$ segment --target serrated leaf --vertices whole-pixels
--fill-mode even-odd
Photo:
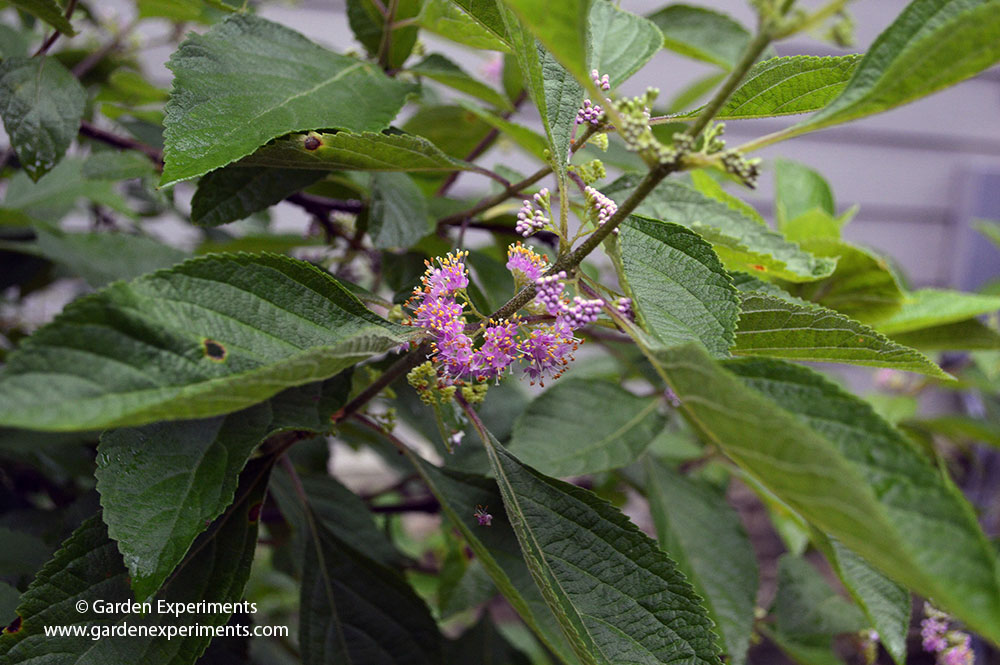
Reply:
[[[914,0],[874,42],[842,93],[822,110],[795,126],[796,135],[878,113],[912,101],[965,79],[989,67],[1000,60],[1000,3],[996,0]]]
[[[665,421],[657,409],[660,397],[647,398],[639,397],[610,382],[571,378],[556,383],[530,403],[515,423],[509,446],[528,464],[551,476],[571,476],[623,467],[634,461],[661,430]],[[605,410],[608,404],[616,405],[613,411]]]
[[[271,408],[266,403],[227,416],[114,430],[103,434],[98,450],[96,478],[109,536],[115,540],[131,575],[131,585],[138,603],[151,597],[183,558],[194,540],[233,500],[238,477],[250,455],[263,438],[271,421]]]
[[[84,278],[90,286],[97,288],[115,280],[133,279],[143,274],[175,265],[189,256],[185,252],[144,236],[135,236],[122,233],[68,233],[36,224],[34,231],[36,236],[34,243],[0,242],[1,248],[43,257],[65,267],[73,274]]]
[[[750,33],[740,24],[726,15],[706,8],[681,4],[672,4],[649,16],[650,20],[660,28],[664,36],[664,46],[685,56],[711,63],[729,70],[735,66],[750,41]]]
[[[106,634],[111,627],[125,623],[139,630],[174,630],[195,624],[207,627],[223,626],[231,613],[200,612],[175,614],[151,612],[141,615],[95,610],[95,604],[134,602],[122,558],[99,515],[83,523],[40,572],[19,603],[18,615],[21,619],[20,631],[0,635],[0,658],[11,665],[42,662],[79,663],[143,662],[149,665],[186,665],[197,660],[212,639],[210,635],[137,636],[96,639],[92,636]],[[236,604],[242,598],[257,542],[257,520],[270,463],[266,461],[249,466],[241,479],[237,502],[196,543],[190,556],[152,602],[189,603]],[[79,628],[80,635],[46,637],[46,627],[61,626]],[[84,600],[89,609],[79,613],[77,602]]]
[[[0,64],[0,114],[11,143],[23,167],[35,182],[50,170],[63,156],[77,134],[86,99],[86,92],[78,81],[58,60],[48,57],[16,57],[4,59]]]
[[[743,82],[736,90],[716,117],[723,120],[777,117],[811,112],[823,108],[842,91],[862,59],[862,55],[828,56],[823,57],[796,55],[771,58],[757,63],[751,68]],[[701,108],[678,116],[683,118],[696,117]]]
[[[881,643],[898,665],[905,665],[907,649],[906,643],[911,617],[911,597],[908,591],[895,583],[870,566],[867,562],[852,551],[833,539],[826,539],[824,550],[828,559],[849,592],[864,612],[877,632]]]
[[[419,188],[408,175],[400,173],[375,173],[372,177],[368,232],[375,248],[405,248],[414,244],[433,229],[426,199]]]
[[[410,72],[430,79],[459,91],[475,97],[504,110],[513,110],[513,106],[505,96],[491,87],[472,77],[464,71],[456,64],[442,55],[434,53],[427,56],[423,60],[407,68]]]
[[[997,641],[1000,612],[1000,592],[996,556],[977,525],[974,513],[951,482],[902,435],[878,417],[871,407],[808,369],[775,360],[728,361],[725,372],[694,344],[670,349],[650,349],[646,352],[679,396],[686,414],[704,436],[718,445],[749,474],[814,525],[844,543],[890,577],[937,602],[985,636]]]
[[[188,419],[229,413],[262,401],[283,389],[323,379],[369,356],[389,350],[412,335],[406,328],[392,324],[371,313],[332,276],[308,264],[285,256],[211,255],[128,282],[119,282],[70,304],[53,322],[38,331],[10,356],[0,375],[0,420],[4,425],[60,431],[143,424],[166,419]]]
[[[658,27],[650,21],[620,8],[608,0],[593,0],[589,15],[590,37],[589,68],[608,75],[612,86],[616,87],[633,75],[663,47],[663,36]]]
[[[426,0],[418,19],[421,27],[436,34],[472,48],[505,52],[509,52],[510,48],[506,42],[506,32],[493,0],[483,0],[482,4],[491,5],[497,19],[495,26],[500,32],[496,32],[488,27],[486,19],[479,16],[475,17],[458,5],[475,3],[463,3],[450,0]]]
[[[833,195],[829,185],[819,173],[799,163],[779,158],[775,165],[775,215],[778,228],[787,234],[790,220],[794,220],[817,209],[826,214],[832,219],[835,212]]]
[[[635,213],[688,227],[709,241],[727,269],[778,277],[793,282],[810,282],[832,274],[836,263],[833,259],[817,257],[787,241],[778,233],[750,218],[726,204],[708,197],[694,189],[678,182],[664,181],[636,209]],[[627,179],[619,179],[604,193],[624,197],[633,187]]]
[[[360,133],[339,132],[334,134],[291,135],[268,144],[240,162],[241,165],[256,165],[288,169],[391,171],[420,172],[448,172],[475,168],[471,164],[451,157],[427,139],[414,134],[396,133]],[[308,150],[305,143],[311,139],[319,140],[318,146]]]
[[[318,171],[289,168],[251,167],[232,165],[207,174],[200,179],[191,202],[191,222],[200,226],[218,226],[243,219],[259,211],[264,210],[321,179],[324,175]]]
[[[728,355],[739,314],[739,301],[728,275],[709,244],[693,231],[679,225],[632,215],[622,226],[620,238],[623,267],[638,313],[646,327],[663,343],[670,345],[698,339],[715,355]]]
[[[556,3],[551,3],[544,0],[500,0],[508,7],[514,11],[526,27],[553,56],[579,81],[587,81],[589,77],[587,55],[589,35],[589,14],[592,0],[566,0]]]
[[[879,321],[876,326],[880,332],[891,335],[910,332],[959,322],[980,315],[1000,310],[1000,296],[993,296],[938,289],[923,289],[908,293],[902,305],[891,318]]]
[[[66,17],[63,10],[55,0],[9,0],[10,4],[42,20],[65,35],[74,36],[76,32]]]
[[[875,367],[885,367],[916,372],[937,378],[948,379],[952,378],[922,353],[894,342],[875,330],[838,312],[820,306],[795,304],[774,296],[759,292],[742,293],[739,322],[732,351],[735,355],[757,355],[820,362],[840,362]]]
[[[818,571],[804,558],[783,555],[778,563],[778,586],[772,610],[775,618],[775,631],[788,640],[809,647],[830,647],[833,635],[856,632],[868,627],[865,618],[857,607],[836,593]]]
[[[175,76],[171,98],[166,107],[164,169],[161,187],[204,174],[250,154],[268,141],[288,133],[330,128],[359,132],[383,130],[400,110],[410,87],[387,77],[374,65],[333,53],[315,44],[298,33],[254,15],[234,14],[202,35],[192,35],[183,42],[167,63]]]
[[[486,432],[480,432],[506,508],[530,572],[577,656],[584,663],[608,665],[624,662],[663,662],[720,663],[710,618],[676,564],[618,510],[589,491],[552,479],[524,465]]]
[[[727,662],[739,665],[745,662],[753,626],[758,580],[758,569],[756,556],[737,513],[726,501],[724,494],[703,483],[685,477],[654,459],[646,461],[646,492],[661,548],[671,555],[702,597],[721,637],[720,647],[728,655]]]

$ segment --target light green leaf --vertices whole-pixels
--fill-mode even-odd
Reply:
[[[834,539],[822,537],[824,541],[823,550],[834,569],[849,592],[864,612],[879,635],[879,640],[898,665],[904,665],[906,661],[906,643],[911,617],[911,597],[908,591],[895,583],[870,566],[866,561]]]
[[[664,46],[685,56],[715,64],[728,70],[733,68],[742,55],[750,41],[750,33],[740,24],[726,15],[706,8],[681,4],[672,4],[649,16],[650,20],[659,27],[664,36]]]
[[[786,219],[779,225],[787,240],[807,244],[814,240],[825,240],[837,242],[841,239],[841,228],[844,220],[834,217],[820,208],[814,208],[791,219]]]
[[[632,215],[622,226],[620,237],[622,260],[625,275],[634,298],[637,311],[646,327],[664,344],[670,345],[698,339],[714,355],[728,355],[739,314],[739,301],[731,280],[709,244],[694,232],[682,226]]]
[[[937,289],[922,289],[908,294],[902,306],[892,317],[878,322],[876,327],[883,333],[893,335],[959,322],[970,318],[1000,310],[1000,296],[992,296]]]
[[[767,222],[755,208],[741,199],[727,192],[717,180],[704,170],[698,169],[690,173],[691,180],[696,190],[709,197],[724,203],[731,208],[762,225],[767,226]]]
[[[231,165],[207,174],[200,179],[191,203],[191,222],[200,226],[217,226],[244,219],[256,212],[264,210],[321,179],[324,175],[318,171],[288,168],[250,167]]]
[[[967,319],[967,320],[900,333],[892,333],[891,338],[901,344],[926,351],[975,350],[993,350],[1000,349],[1000,334],[993,328],[984,324],[977,319]]]
[[[183,558],[194,540],[233,500],[239,475],[250,455],[263,438],[271,421],[271,407],[265,403],[244,411],[209,419],[155,424],[143,427],[114,430],[103,434],[98,450],[96,477],[109,535],[115,540],[129,570],[131,586],[139,603],[151,597]]]
[[[330,128],[359,132],[383,130],[398,112],[411,88],[384,75],[375,65],[329,52],[289,29],[253,15],[234,14],[202,35],[190,35],[171,57],[168,66],[176,75],[165,122],[165,162],[162,187],[203,174],[250,154],[268,141],[288,133]]]
[[[759,62],[751,68],[743,82],[720,111],[716,118],[723,120],[775,117],[811,112],[823,108],[842,91],[861,60],[862,55],[831,56],[823,57],[797,55],[772,58]],[[701,109],[697,109],[679,116],[685,118],[697,116]]]
[[[833,195],[828,183],[818,172],[804,165],[784,159],[777,159],[775,166],[775,215],[778,228],[787,234],[788,222],[817,209],[833,218],[835,212]]]
[[[432,223],[426,200],[419,188],[408,175],[400,173],[376,173],[372,175],[371,198],[368,232],[376,248],[408,248],[432,230]]]
[[[957,414],[952,414],[928,418],[918,419],[914,418],[904,420],[902,424],[906,429],[922,431],[942,435],[956,441],[977,441],[1000,449],[1000,425],[995,423]]]
[[[807,284],[787,284],[786,288],[794,295],[806,300],[811,300],[865,323],[870,323],[884,319],[899,309],[904,297],[900,284],[885,259],[866,249],[833,239],[820,237],[800,240],[801,247],[817,256],[837,258],[836,270],[827,278]],[[801,217],[792,221],[790,233],[795,235],[794,225],[808,222],[807,218]]]
[[[430,54],[420,62],[408,68],[410,72],[433,80],[459,91],[475,97],[504,110],[513,110],[513,106],[505,96],[491,87],[472,77],[460,68],[457,64],[440,54]]]
[[[208,25],[225,14],[219,14],[223,11],[233,12],[239,9],[230,6],[219,0],[138,0],[137,5],[139,18],[166,18],[176,22],[196,21]]]
[[[881,112],[912,101],[965,79],[989,67],[1000,60],[1000,0],[914,0],[876,40],[869,49],[846,87],[837,98],[819,112],[796,125],[795,134],[800,134]]]
[[[519,146],[531,154],[543,160],[545,159],[545,151],[548,145],[546,138],[524,125],[504,119],[497,115],[470,103],[461,103],[462,108],[474,113],[479,119],[507,135]]]
[[[451,157],[425,138],[414,134],[396,133],[370,133],[352,134],[345,131],[334,134],[291,135],[268,144],[240,162],[241,165],[256,165],[289,169],[392,171],[421,172],[447,172],[475,168],[471,164]],[[315,149],[310,138],[319,142]]]
[[[755,355],[821,362],[837,362],[876,367],[885,367],[916,372],[943,379],[952,378],[931,360],[916,350],[902,346],[869,327],[837,312],[820,306],[796,304],[765,293],[753,292],[743,294],[733,354],[738,355]]]
[[[427,140],[440,151],[451,157],[463,159],[471,152],[490,131],[490,126],[472,113],[458,105],[444,105],[440,106],[426,106],[421,108],[407,120],[402,129],[412,135],[417,135]],[[449,170],[457,170],[454,166]]]
[[[836,263],[833,259],[817,257],[784,239],[781,235],[726,204],[708,197],[694,189],[678,182],[664,181],[636,209],[635,213],[688,227],[709,241],[727,269],[766,275],[796,282],[813,281],[832,274]],[[625,197],[634,185],[624,178],[611,184],[605,194]]]
[[[589,73],[587,55],[589,35],[589,16],[592,0],[566,0],[556,3],[552,3],[545,0],[500,0],[508,7],[514,11],[527,28],[555,58],[580,82],[589,81]],[[515,51],[522,46],[515,44]]]
[[[11,26],[4,24],[0,24],[0,59],[27,56],[29,53],[29,49],[34,38],[33,32],[26,28],[17,29]]]
[[[633,75],[661,49],[663,44],[663,35],[654,23],[620,8],[608,0],[594,0],[590,12],[590,41],[589,68],[608,75],[612,86],[616,87]]]
[[[261,401],[285,388],[323,379],[374,354],[386,352],[413,335],[406,328],[391,324],[370,312],[334,278],[311,265],[285,256],[211,255],[128,282],[119,282],[70,304],[51,324],[43,327],[10,356],[0,376],[0,422],[9,426],[60,431],[143,424],[166,419],[190,419],[232,412]]]
[[[23,593],[17,613],[21,620],[20,631],[0,635],[0,658],[9,665],[44,662],[75,663],[114,663],[141,662],[150,665],[186,665],[197,660],[212,639],[210,635],[182,635],[178,629],[198,624],[207,627],[220,627],[230,619],[230,612],[159,613],[154,610],[159,599],[167,603],[237,604],[241,600],[257,543],[257,521],[270,462],[251,464],[241,478],[237,502],[197,540],[185,562],[152,601],[154,611],[141,614],[94,610],[96,604],[134,602],[123,560],[99,515],[84,522],[39,573],[27,592]],[[156,637],[144,636],[95,638],[124,623],[141,630],[165,631]],[[81,636],[46,636],[44,630],[50,626],[80,627]],[[78,611],[80,600],[89,607],[83,612]]]
[[[490,0],[483,0],[481,5],[492,5],[492,10],[497,22],[491,25],[499,32],[495,32],[488,26],[488,20],[472,15],[458,5],[479,3],[452,2],[452,0],[426,0],[419,16],[420,27],[436,34],[472,48],[505,52],[510,50],[506,40],[506,32],[494,2]]]
[[[653,459],[646,461],[646,492],[661,548],[671,555],[705,601],[710,616],[715,622],[722,639],[719,645],[728,656],[727,662],[740,665],[745,662],[753,626],[758,580],[757,560],[739,516],[726,500],[724,494],[705,484],[686,477]]]
[[[66,17],[63,10],[55,0],[9,0],[10,4],[42,20],[62,33],[71,36],[77,34]]]
[[[14,251],[40,256],[66,267],[73,274],[84,278],[90,286],[97,288],[115,280],[132,279],[152,271],[172,266],[189,257],[187,253],[144,236],[135,236],[122,233],[67,233],[54,228],[45,228],[39,225],[35,227],[36,240],[30,243],[12,242],[0,242],[0,247]]]
[[[0,64],[0,113],[11,144],[24,168],[35,182],[51,169],[63,156],[77,134],[86,101],[86,92],[78,81],[58,60],[48,57],[16,57],[4,59]]]
[[[618,510],[589,491],[552,479],[522,464],[486,431],[481,433],[511,523],[530,571],[577,656],[584,664],[609,665],[625,662],[662,662],[719,663],[715,634],[704,607],[674,562]]]
[[[83,160],[70,156],[61,160],[51,171],[34,183],[25,172],[19,172],[9,179],[3,207],[18,209],[32,217],[52,224],[70,212],[82,197],[133,218],[136,211],[114,190],[113,181],[86,179],[83,174]]]
[[[648,398],[639,397],[610,382],[570,378],[556,383],[534,400],[516,421],[509,446],[528,464],[551,476],[571,476],[620,468],[633,462],[660,431],[665,421],[657,409],[660,402],[659,396]],[[609,404],[615,404],[613,411],[606,408]]]
[[[126,180],[151,176],[155,173],[154,165],[144,154],[133,151],[125,151],[119,152],[110,150],[91,154],[83,164],[82,174],[85,179],[94,180]]]

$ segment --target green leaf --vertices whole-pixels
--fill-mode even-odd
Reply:
[[[795,126],[794,134],[800,134],[881,112],[912,101],[965,79],[989,67],[1000,60],[1000,3],[996,0],[914,0],[874,42],[842,93],[822,110]]]
[[[732,69],[739,60],[750,41],[750,34],[743,26],[726,15],[706,8],[681,4],[672,4],[649,16],[650,20],[659,27],[664,36],[664,46],[685,56],[715,64],[728,70]]]
[[[127,180],[151,176],[156,172],[152,163],[144,154],[133,151],[125,151],[119,152],[110,150],[91,154],[83,164],[82,174],[85,179],[92,180]]]
[[[114,189],[114,181],[86,179],[83,174],[84,161],[71,156],[63,159],[48,173],[34,183],[25,172],[19,172],[9,179],[3,207],[18,209],[34,218],[52,223],[58,221],[74,208],[79,199],[84,198],[117,211],[128,216],[135,216],[134,210]]]
[[[196,21],[205,24],[210,24],[225,15],[220,13],[224,11],[233,12],[239,9],[230,6],[219,0],[138,0],[137,5],[139,18],[166,18],[176,22]]]
[[[63,10],[55,0],[9,0],[10,4],[42,20],[66,35],[72,36],[77,34],[66,17]]]
[[[707,196],[723,203],[764,226],[769,225],[763,217],[755,208],[741,199],[727,192],[717,180],[704,170],[700,169],[691,171],[690,176],[695,189]]]
[[[452,61],[440,54],[431,54],[418,63],[408,68],[411,73],[426,77],[444,85],[482,100],[494,106],[504,110],[513,110],[513,106],[505,96],[491,87],[470,76]]]
[[[334,278],[309,264],[286,257],[267,255],[210,255],[127,283],[119,282],[70,304],[53,322],[38,331],[9,357],[0,377],[0,423],[10,426],[59,431],[143,424],[166,419],[190,419],[232,412],[264,400],[284,388],[320,380],[377,353],[388,351],[412,335],[406,328],[391,324],[370,312]]]
[[[452,2],[452,0],[426,0],[418,19],[421,27],[438,35],[473,48],[506,52],[510,50],[506,40],[506,31],[501,20],[495,4],[492,0],[484,0],[480,3],[472,2]],[[495,16],[496,23],[492,24],[482,16],[474,16],[458,5],[466,5],[481,4],[487,7],[492,4],[492,12]]]
[[[993,350],[1000,349],[1000,334],[993,328],[984,324],[977,319],[969,319],[959,322],[924,328],[908,332],[891,334],[891,338],[901,344],[925,351],[977,350]]]
[[[715,622],[722,638],[720,645],[728,656],[727,662],[739,665],[745,664],[752,631],[758,583],[758,567],[754,552],[739,516],[726,500],[724,494],[701,482],[685,477],[654,459],[646,461],[646,492],[661,548],[672,556],[699,594],[704,598],[710,616]]]
[[[402,129],[411,134],[418,135],[426,139],[442,153],[463,160],[490,131],[490,126],[468,110],[456,105],[424,106],[407,120]],[[453,165],[449,170],[457,170]]]
[[[589,73],[587,55],[588,48],[589,16],[592,0],[566,0],[556,3],[551,3],[544,0],[500,0],[508,7],[514,11],[527,28],[555,58],[579,81],[584,82],[589,80]],[[515,51],[519,46],[515,44]]]
[[[832,274],[836,263],[833,259],[816,257],[784,239],[781,235],[726,204],[708,197],[694,189],[678,182],[664,181],[636,209],[635,213],[688,227],[709,241],[727,269],[767,275],[795,282],[813,281]],[[620,179],[604,192],[608,195],[615,193],[623,197],[633,188],[626,179]]]
[[[632,215],[622,226],[620,237],[623,268],[638,312],[646,327],[663,343],[670,345],[698,339],[715,355],[725,356],[735,340],[733,336],[739,314],[739,300],[729,277],[710,245],[695,233],[682,226]]]
[[[598,70],[602,75],[607,74],[613,87],[618,86],[633,75],[662,48],[663,36],[658,27],[650,21],[620,8],[608,0],[594,0],[590,10],[590,43],[589,68]]]
[[[509,520],[503,512],[503,503],[496,484],[493,480],[433,466],[409,451],[404,451],[407,457],[435,497],[440,501],[443,512],[452,526],[458,529],[482,566],[525,623],[562,662],[573,665],[578,663],[529,572]],[[474,514],[476,506],[482,506],[493,515],[492,526],[479,526]]]
[[[721,120],[762,118],[784,116],[811,112],[823,108],[842,91],[861,60],[862,55],[829,56],[822,57],[798,55],[772,58],[759,62],[751,68],[743,82],[723,107],[716,117]],[[678,117],[696,117],[701,109],[697,109]]]
[[[233,500],[239,475],[250,455],[263,438],[271,419],[270,406],[265,403],[237,413],[208,419],[156,424],[107,432],[102,437],[98,450],[96,478],[109,536],[115,540],[131,575],[131,585],[137,601],[143,602],[153,595],[182,559],[195,539]]]
[[[34,37],[33,33],[26,28],[18,29],[5,24],[0,24],[0,59],[27,56]]]
[[[359,132],[383,130],[398,112],[411,88],[384,75],[375,65],[336,54],[311,42],[297,32],[253,15],[234,14],[202,35],[190,35],[167,62],[175,77],[171,98],[166,108],[164,170],[161,187],[195,177],[247,156],[268,141],[288,133],[330,128]]]
[[[868,627],[865,618],[858,608],[837,594],[818,571],[804,558],[783,555],[778,563],[778,586],[772,610],[775,618],[775,631],[788,640],[809,647],[830,647],[834,635],[856,632]]]
[[[776,185],[775,190],[775,214],[778,228],[787,233],[787,222],[818,209],[832,217],[835,213],[833,194],[826,180],[816,171],[798,163],[778,158],[775,170]]]
[[[922,289],[908,294],[901,308],[891,317],[877,323],[877,328],[885,334],[894,335],[960,322],[976,316],[1000,310],[1000,296],[992,296],[937,289]]]
[[[291,135],[268,144],[240,162],[241,165],[256,165],[288,169],[391,171],[422,172],[448,172],[475,168],[471,164],[451,157],[425,138],[414,134],[396,133],[370,133],[352,134],[345,131],[334,134]],[[319,141],[316,148],[310,139]]]
[[[956,441],[977,441],[1000,449],[1000,425],[995,423],[957,414],[928,418],[904,420],[902,424],[907,430],[915,430],[942,435]]]
[[[462,108],[474,113],[479,119],[507,135],[519,146],[531,154],[544,161],[546,159],[545,152],[549,144],[545,138],[528,127],[515,122],[508,121],[497,115],[470,103],[461,103]]]
[[[347,0],[347,15],[350,26],[356,37],[364,46],[370,56],[375,57],[379,55],[383,38],[385,21],[384,6],[380,7],[372,0]],[[386,61],[389,68],[396,69],[401,67],[413,51],[419,31],[415,25],[406,25],[392,29]],[[394,10],[394,21],[404,21],[415,18],[421,11],[422,0],[396,0],[393,6]]]
[[[196,542],[189,557],[151,603],[145,615],[95,610],[102,603],[134,603],[122,558],[99,515],[84,522],[39,573],[27,592],[23,594],[17,611],[22,623],[18,632],[0,635],[0,658],[11,665],[42,662],[79,663],[110,663],[141,662],[150,665],[184,665],[194,662],[207,647],[212,637],[179,633],[180,628],[199,624],[206,627],[222,626],[229,620],[230,612],[156,613],[156,602],[186,603],[239,604],[248,577],[257,541],[257,521],[270,462],[251,464],[241,479],[237,502]],[[110,637],[110,628],[126,623],[137,630],[165,632],[156,636]],[[44,630],[51,626],[77,627],[82,633],[77,636],[46,636]],[[77,603],[83,600],[89,609],[80,613]]]
[[[865,323],[870,323],[883,319],[899,309],[904,297],[900,284],[885,259],[866,249],[844,242],[828,238],[813,238],[801,241],[801,246],[816,256],[836,258],[837,264],[833,274],[825,279],[806,284],[790,284],[786,286],[792,294],[806,300],[811,300]],[[803,216],[792,222],[807,222]]]
[[[820,306],[796,304],[765,293],[752,292],[742,294],[739,321],[733,353],[737,355],[755,355],[821,362],[840,362],[875,367],[885,367],[916,372],[943,379],[952,378],[922,353],[894,342],[871,328],[837,312]]]
[[[906,643],[911,617],[911,598],[909,592],[886,577],[872,567],[863,559],[834,539],[825,539],[824,552],[846,588],[864,612],[879,635],[879,640],[898,665],[904,665],[906,661]]]
[[[569,378],[558,382],[531,402],[515,423],[510,446],[526,463],[551,476],[573,476],[623,467],[634,461],[662,429],[665,421],[657,409],[661,397],[639,397],[608,381]],[[612,411],[605,409],[608,404],[616,405]]]
[[[715,634],[704,607],[674,562],[618,510],[589,491],[552,479],[524,465],[486,432],[481,432],[509,517],[532,576],[578,657],[584,663],[608,665],[624,662],[664,662],[719,663]]]
[[[243,219],[261,210],[265,210],[322,178],[322,173],[311,170],[263,167],[257,168],[232,165],[207,174],[200,179],[191,203],[191,222],[200,226],[218,226]]]
[[[0,535],[5,545],[4,549],[0,553],[0,569],[4,577],[16,579],[20,575],[33,576],[52,554],[52,549],[38,537],[29,533],[0,526]]]
[[[16,57],[4,59],[0,64],[0,113],[11,144],[24,168],[35,182],[51,169],[63,156],[77,134],[86,99],[86,92],[78,81],[58,60],[48,57]]]
[[[0,248],[40,256],[63,266],[73,274],[84,278],[90,286],[97,288],[114,281],[132,279],[149,272],[173,266],[188,257],[187,253],[144,236],[135,236],[122,233],[67,233],[54,228],[45,228],[39,225],[34,230],[36,238],[32,243],[12,242],[0,242]]]
[[[419,188],[408,175],[400,173],[376,173],[372,175],[371,201],[368,232],[375,248],[407,248],[414,244],[421,238],[432,230],[432,223],[426,200]]]
[[[455,663],[509,665],[531,665],[531,660],[524,654],[513,647],[498,630],[488,614],[484,613],[476,624],[467,630],[457,639],[447,644],[445,663]]]

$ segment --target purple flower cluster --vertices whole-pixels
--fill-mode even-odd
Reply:
[[[517,220],[515,229],[522,237],[527,237],[542,229],[549,223],[549,219],[543,210],[534,206],[547,207],[549,199],[549,190],[544,188],[534,195],[532,200],[525,199],[522,206],[517,215]]]
[[[575,121],[575,125],[589,124],[595,127],[599,126],[604,115],[604,111],[601,106],[595,104],[588,98],[583,101],[583,105],[578,111]]]
[[[455,298],[470,284],[464,262],[467,252],[451,253],[434,264],[428,262],[426,271],[408,304],[413,310],[409,323],[427,331],[431,337],[432,358],[437,368],[439,386],[455,386],[468,379],[497,380],[518,361],[525,361],[524,373],[533,382],[562,375],[580,342],[572,332],[597,320],[604,302],[600,300],[588,300],[577,297],[571,301],[563,294],[565,273],[548,276],[542,275],[548,260],[518,242],[508,248],[508,267],[518,280],[538,285],[540,291],[535,301],[555,320],[529,325],[515,314],[511,319],[489,320],[475,336],[466,333],[465,305]],[[481,332],[481,344],[476,345]]]
[[[596,68],[591,71],[591,77],[594,82],[596,87],[606,92],[610,90],[611,87],[609,79],[609,75],[605,74],[602,76]]]
[[[635,316],[632,304],[632,299],[623,297],[616,300],[616,309],[621,316],[630,321],[635,321]]]
[[[973,665],[974,655],[971,649],[970,638],[968,634],[958,630],[949,630],[949,616],[928,604],[924,604],[925,616],[921,623],[921,630],[922,644],[925,651],[936,653],[938,665]]]
[[[617,204],[611,199],[593,187],[587,186],[584,191],[587,203],[591,210],[595,220],[598,226],[603,226],[617,211]]]

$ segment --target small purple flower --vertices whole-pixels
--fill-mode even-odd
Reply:
[[[586,200],[591,209],[595,221],[598,226],[602,226],[616,213],[618,208],[616,203],[611,199],[592,187],[585,187]]]
[[[635,316],[631,298],[623,297],[617,300],[615,305],[618,312],[622,317],[630,321],[635,321]]]
[[[518,324],[513,321],[503,320],[495,323],[491,321],[484,331],[484,341],[481,347],[472,356],[472,370],[479,380],[496,379],[505,372],[518,357],[517,342]]]
[[[544,379],[548,377],[557,378],[565,371],[565,367],[573,358],[573,352],[579,347],[579,342],[565,324],[557,320],[555,324],[544,324],[532,330],[518,346],[522,358],[529,364],[523,369],[533,385],[538,380],[544,387]]]
[[[926,602],[924,607],[925,617],[921,622],[921,637],[924,650],[936,654],[938,665],[973,665],[974,655],[971,649],[971,639],[968,634],[959,630],[949,630],[950,617]]]
[[[575,121],[575,125],[589,124],[595,127],[599,126],[604,116],[604,112],[601,106],[595,104],[589,99],[585,99],[582,106],[578,111]]]
[[[611,87],[608,74],[601,75],[596,68],[591,71],[591,77],[597,87],[604,91],[609,91]]]
[[[440,336],[432,345],[433,352],[431,356],[438,361],[444,373],[445,383],[451,383],[471,374],[472,370],[473,346],[471,338],[463,332],[450,332]]]
[[[450,253],[442,259],[437,259],[441,267],[436,267],[430,261],[425,261],[427,268],[422,278],[423,292],[433,297],[438,297],[444,295],[450,295],[468,286],[469,282],[464,260],[468,252]]]
[[[517,219],[515,230],[525,238],[542,229],[549,223],[549,219],[541,208],[537,209],[534,206],[547,207],[550,194],[548,188],[544,188],[534,195],[532,200],[525,199],[522,206],[517,215]]]
[[[477,505],[473,515],[477,520],[479,526],[484,526],[488,527],[491,526],[493,516],[487,512],[488,506],[481,506]]]
[[[562,312],[565,302],[562,296],[564,285],[562,280],[565,280],[567,276],[564,270],[552,275],[539,277],[535,282],[537,289],[535,300],[543,305],[549,315],[557,315]]]
[[[457,430],[452,433],[448,438],[448,444],[453,448],[458,447],[461,443],[465,435],[465,431]]]
[[[508,261],[505,267],[514,274],[516,283],[532,283],[542,275],[548,262],[547,258],[538,254],[531,249],[518,242],[508,247]]]
[[[582,327],[597,320],[601,311],[604,302],[600,299],[588,300],[579,297],[575,297],[572,304],[564,306],[558,317],[567,325],[570,330],[574,330]]]

